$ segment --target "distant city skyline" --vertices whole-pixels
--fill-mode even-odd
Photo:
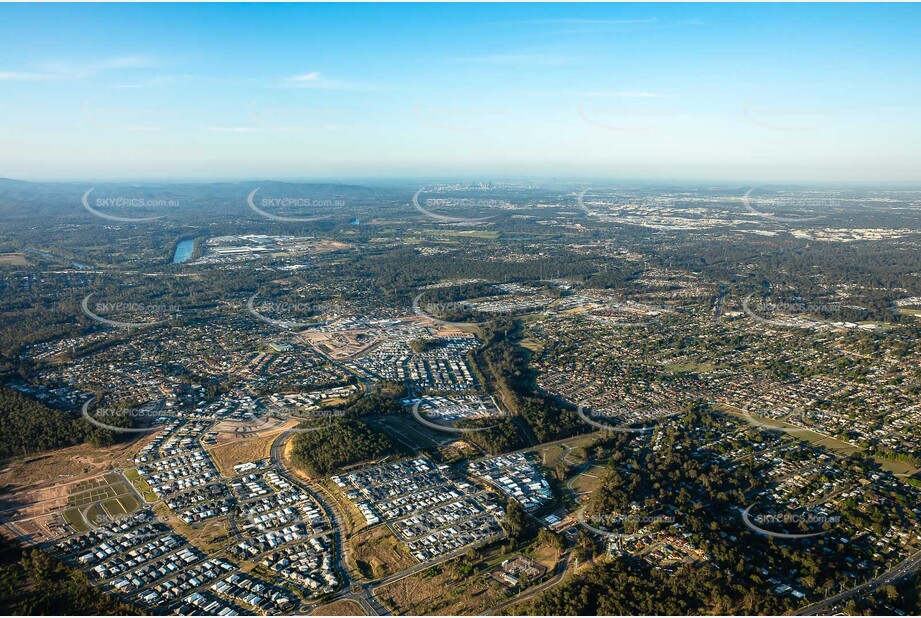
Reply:
[[[281,179],[399,177],[548,177],[852,182],[921,181],[921,37],[921,8],[916,5],[534,4],[468,5],[1,5],[6,42],[0,56],[0,177],[35,180]]]

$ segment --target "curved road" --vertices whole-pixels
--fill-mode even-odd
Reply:
[[[560,582],[566,574],[569,565],[570,553],[568,550],[561,554],[556,566],[554,576],[536,585],[527,588],[519,594],[487,610],[483,615],[491,615],[501,611],[507,607],[526,600],[544,591]]]
[[[459,428],[435,423],[424,418],[419,410],[421,400],[413,405],[411,412],[415,420],[424,426],[434,430],[439,431],[460,434],[472,433],[484,431],[496,426],[492,425],[487,427],[477,428]]]

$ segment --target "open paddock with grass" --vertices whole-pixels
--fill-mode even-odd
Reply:
[[[449,434],[428,429],[413,419],[410,414],[402,415],[403,414],[374,417],[368,417],[364,419],[376,429],[383,431],[397,443],[412,450],[417,450],[435,448],[445,445],[457,439],[456,435]]]
[[[510,596],[509,588],[486,576],[483,569],[492,567],[487,564],[470,567],[461,559],[455,559],[432,567],[421,572],[375,589],[375,596],[397,615],[482,615],[489,609]]]
[[[299,424],[294,420],[290,420],[280,425],[274,426],[269,430],[238,438],[206,448],[222,476],[229,477],[236,475],[233,468],[237,464],[255,461],[268,458],[271,452],[271,447],[276,438],[286,430]]]
[[[358,603],[351,600],[345,599],[317,607],[310,615],[319,616],[363,616],[367,615]]]
[[[367,528],[352,536],[348,542],[351,548],[348,554],[349,566],[361,573],[365,577],[371,579],[379,579],[415,565],[417,561],[411,556],[403,544],[402,545],[386,525],[378,525],[371,528]]]
[[[30,265],[24,253],[2,253],[0,256],[0,266],[24,267]]]

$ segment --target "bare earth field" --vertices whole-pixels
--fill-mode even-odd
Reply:
[[[286,430],[297,425],[297,421],[289,420],[268,430],[263,430],[244,437],[235,437],[231,434],[219,434],[217,444],[206,447],[206,449],[213,459],[221,475],[227,477],[234,475],[233,466],[242,463],[268,458],[270,454],[272,444],[279,435]],[[221,441],[222,436],[226,436],[227,440]]]
[[[351,537],[348,542],[351,547],[348,557],[349,566],[368,578],[379,579],[413,566],[417,563],[386,525],[379,525],[372,528],[365,529]]]
[[[79,445],[47,452],[40,455],[5,462],[5,467],[0,472],[0,519],[8,525],[1,529],[6,536],[26,536],[37,542],[60,536],[64,531],[63,524],[66,520],[79,530],[89,528],[85,521],[84,513],[94,509],[92,514],[102,517],[114,516],[135,510],[139,505],[120,475],[106,476],[114,468],[123,468],[133,463],[133,455],[150,436],[109,447],[93,447],[89,445]]]
[[[4,265],[9,266],[27,266],[29,262],[28,261],[25,254],[21,253],[5,253],[0,255],[0,266]]]
[[[47,452],[31,457],[5,461],[0,472],[0,487],[3,493],[9,493],[16,489],[22,489],[54,483],[84,480],[106,472],[113,468],[133,467],[133,456],[154,434],[136,440],[107,447],[95,447],[85,444]]]
[[[219,446],[245,439],[258,437],[277,432],[282,429],[294,425],[283,419],[271,417],[246,422],[234,421],[224,421],[217,424],[213,429],[217,434],[214,446]]]
[[[491,578],[463,575],[456,565],[457,561],[450,561],[442,565],[375,589],[375,596],[389,607],[396,615],[483,615],[485,611],[507,598],[511,594],[507,588]]]
[[[310,615],[325,616],[362,616],[367,615],[357,603],[350,600],[341,600],[329,604],[323,605],[315,609]]]

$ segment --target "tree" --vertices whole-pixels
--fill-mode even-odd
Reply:
[[[538,534],[538,543],[545,546],[555,549],[557,552],[557,556],[564,549],[565,545],[561,536],[546,528],[541,528]]]
[[[527,528],[526,516],[520,504],[515,499],[510,499],[507,504],[505,520],[506,531],[510,539],[515,543],[524,536]]]

